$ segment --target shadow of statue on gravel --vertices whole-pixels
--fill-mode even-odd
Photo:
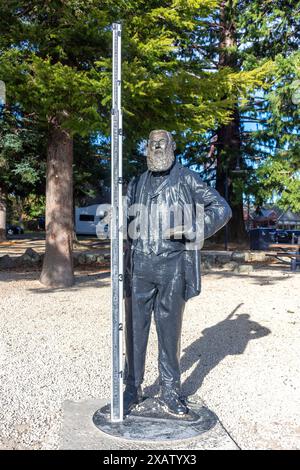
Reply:
[[[197,364],[191,374],[183,384],[183,395],[193,395],[201,386],[205,377],[228,355],[238,355],[243,354],[249,341],[261,338],[271,333],[269,329],[262,326],[258,323],[250,320],[250,314],[234,314],[240,305],[222,321],[217,324],[202,331],[202,336],[184,350],[184,354],[181,360],[181,368],[183,373],[188,370],[195,364]]]
[[[238,355],[243,354],[250,340],[258,339],[268,335],[272,332],[267,328],[262,326],[258,323],[250,320],[250,314],[236,314],[236,312],[242,304],[239,304],[224,320],[209,328],[205,328],[202,332],[202,336],[185,349],[181,361],[181,372],[184,373],[194,366],[193,370],[182,386],[183,395],[187,396],[195,394],[202,384],[205,377],[228,355]],[[154,384],[145,389],[145,393],[150,395],[157,391],[158,387],[158,379]]]

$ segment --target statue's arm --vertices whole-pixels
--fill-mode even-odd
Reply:
[[[194,172],[194,176],[192,179],[192,189],[194,197],[194,203],[203,204],[204,214],[204,239],[208,238],[213,235],[225,225],[226,225],[232,216],[232,212],[230,206],[226,201],[215,189],[210,187],[200,178],[198,174]]]
[[[127,241],[126,245],[131,243],[132,240],[130,238],[128,232],[128,228],[132,217],[130,216],[129,212],[129,208],[133,205],[135,201],[134,201],[136,182],[136,177],[133,177],[130,181],[127,188],[127,191],[125,199],[125,218],[127,226],[126,225]]]

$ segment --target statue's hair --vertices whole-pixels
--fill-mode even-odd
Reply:
[[[159,132],[163,133],[162,132],[167,134],[171,143],[174,142],[173,136],[172,136],[171,132],[161,129],[157,129],[159,130],[154,130],[150,132],[149,136],[149,140],[150,140],[153,133],[157,133]]]

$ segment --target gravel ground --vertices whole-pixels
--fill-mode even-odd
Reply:
[[[198,393],[216,413],[230,434],[242,449],[300,449],[299,364],[299,326],[300,322],[299,273],[292,273],[281,268],[257,268],[250,274],[237,274],[222,270],[213,271],[203,276],[203,291],[201,295],[189,301],[186,307],[183,329],[182,352],[183,388],[186,393]],[[37,273],[0,272],[0,361],[1,386],[0,411],[0,449],[58,449],[61,420],[61,405],[64,400],[78,400],[92,398],[109,397],[110,371],[110,321],[109,314],[110,292],[108,274],[78,273],[76,286],[67,290],[48,290],[39,285]],[[152,327],[148,351],[145,389],[152,394],[157,390],[156,383],[157,374],[156,359],[157,352],[155,331]]]

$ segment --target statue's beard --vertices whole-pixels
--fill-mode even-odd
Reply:
[[[153,150],[155,151],[148,150],[147,157],[147,162],[148,170],[155,172],[167,171],[172,165],[175,159],[173,149],[168,150],[164,151],[160,149]]]

